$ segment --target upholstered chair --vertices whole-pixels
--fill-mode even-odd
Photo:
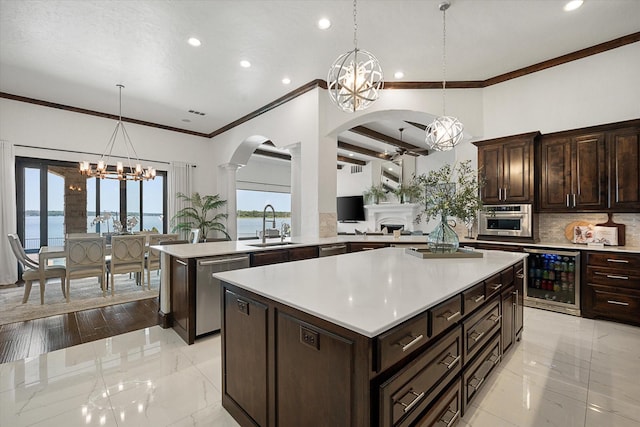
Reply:
[[[160,251],[152,248],[154,246],[159,245],[163,242],[177,241],[179,234],[150,234],[149,237],[149,246],[146,259],[145,265],[147,272],[147,283],[148,289],[151,289],[151,285],[150,276],[151,271],[156,271],[160,269]]]
[[[66,240],[66,269],[67,273],[66,280],[66,293],[67,303],[70,299],[70,283],[72,279],[91,277],[97,277],[104,297],[106,294],[106,265],[105,261],[106,245],[104,237],[71,237]]]
[[[111,294],[114,295],[115,291],[115,282],[114,275],[125,273],[138,273],[139,275],[142,287],[144,290],[144,276],[147,235],[137,234],[139,235],[114,235],[111,240],[111,257],[107,267],[111,280]]]

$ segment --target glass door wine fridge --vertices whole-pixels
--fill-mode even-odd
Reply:
[[[530,253],[528,260],[528,274],[527,289],[524,301],[524,305],[580,316],[580,251],[559,251],[543,249],[532,249],[526,248],[526,252]]]

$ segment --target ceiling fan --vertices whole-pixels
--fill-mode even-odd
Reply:
[[[408,154],[413,156],[426,155],[430,151],[426,148],[418,148],[409,150],[405,148],[400,147],[396,147],[396,152],[391,155],[390,161],[399,165],[400,167],[402,164],[402,155]],[[400,141],[403,141],[403,132],[406,128],[399,128],[400,136]]]

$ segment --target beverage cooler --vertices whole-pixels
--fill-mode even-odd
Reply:
[[[574,251],[560,251],[540,249],[524,249],[530,254],[528,258],[528,279],[524,302],[526,306],[540,308],[580,316],[580,252]]]

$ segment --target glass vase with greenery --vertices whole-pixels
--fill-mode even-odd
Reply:
[[[223,207],[228,201],[222,200],[218,194],[201,196],[197,191],[188,196],[182,193],[177,193],[176,197],[190,204],[190,205],[179,210],[172,219],[172,222],[176,222],[172,230],[177,231],[177,230],[189,232],[196,228],[200,230],[201,239],[205,240],[210,231],[217,231],[223,234],[229,240],[231,239],[224,224],[220,221],[228,217],[226,213],[213,213]]]
[[[478,180],[477,171],[470,167],[471,161],[465,161],[453,166],[447,163],[439,169],[416,177],[416,180],[423,190],[418,202],[422,205],[422,211],[416,218],[416,222],[421,222],[423,218],[429,220],[439,218],[440,222],[430,234],[428,245],[433,252],[456,252],[459,245],[458,236],[448,223],[448,218],[453,217],[465,222],[475,217],[482,204],[479,190],[483,184]]]

